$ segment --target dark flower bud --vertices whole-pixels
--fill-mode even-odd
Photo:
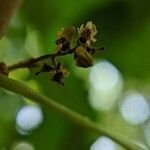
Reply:
[[[75,61],[77,66],[85,68],[89,67],[93,65],[93,59],[90,53],[87,52],[86,47],[85,48],[81,46],[77,47],[79,48],[76,48],[74,56]]]
[[[56,64],[58,65],[56,65],[54,70],[52,71],[51,72],[52,76],[52,80],[58,83],[59,84],[64,85],[64,83],[63,79],[66,77],[68,77],[69,73],[65,68],[64,70],[63,64],[59,63]]]
[[[92,56],[96,51],[96,49],[92,47],[87,46],[86,48],[87,52],[91,54]]]
[[[57,34],[56,47],[57,45],[56,49],[57,47],[57,51],[64,51],[69,49],[70,48],[70,44],[76,31],[76,29],[72,26],[67,28],[62,28]]]
[[[89,39],[90,39],[91,31],[91,30],[86,27],[87,28],[84,28],[79,37],[79,42],[83,44],[86,44]]]
[[[62,37],[56,41],[57,49],[58,50],[64,51],[69,49],[70,47],[70,43],[63,37]]]
[[[54,73],[52,80],[58,83],[59,84],[64,85],[64,83],[62,79],[63,79],[63,72],[59,71],[61,72],[58,72]]]

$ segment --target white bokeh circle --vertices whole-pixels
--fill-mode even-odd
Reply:
[[[118,150],[117,145],[117,144],[113,142],[110,138],[106,137],[104,137],[104,136],[99,138],[91,145],[90,150]]]
[[[89,92],[89,102],[91,106],[92,107],[98,110],[107,110],[111,108],[116,102],[121,94],[123,86],[123,81],[122,77],[120,73],[114,65],[107,61],[100,61],[92,67],[89,76],[90,89]]]
[[[42,123],[43,119],[43,115],[42,111],[40,107],[35,105],[29,105],[27,106],[23,106],[25,107],[21,108],[17,114],[16,119],[16,123],[18,131],[23,134],[26,132],[30,132],[32,130],[36,128]]]
[[[137,125],[143,123],[147,118],[148,120],[148,118],[150,114],[150,110],[148,102],[146,100],[143,95],[138,93],[139,92],[130,92],[129,94],[125,95],[125,96],[121,102],[120,105],[120,111],[125,120],[132,124],[133,124]]]
[[[34,148],[30,143],[22,141],[23,142],[19,142],[14,145],[12,149],[13,150],[34,150]]]

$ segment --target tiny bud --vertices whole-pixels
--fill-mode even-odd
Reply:
[[[76,65],[80,67],[86,68],[92,66],[93,64],[93,60],[91,54],[86,51],[86,48],[85,48],[81,46],[80,45],[77,49],[76,47],[74,58],[76,62]]]
[[[70,47],[70,43],[63,37],[62,37],[56,41],[57,49],[59,52],[60,50],[63,51],[68,50]]]
[[[87,52],[91,54],[92,55],[96,54],[94,53],[101,50],[104,50],[104,47],[103,46],[98,48],[96,48],[86,45],[86,48]]]

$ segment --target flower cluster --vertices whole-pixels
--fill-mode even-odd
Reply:
[[[40,73],[47,72],[50,74],[52,81],[54,81],[58,83],[59,84],[64,85],[64,78],[68,76],[69,72],[65,69],[63,63],[61,63],[56,59],[60,56],[64,56],[69,54],[73,56],[75,63],[76,66],[80,67],[85,68],[89,67],[93,65],[93,56],[97,50],[101,50],[105,49],[103,47],[97,48],[96,48],[92,46],[96,40],[95,35],[96,37],[97,31],[96,26],[90,21],[85,25],[81,25],[81,27],[80,28],[76,28],[72,26],[66,28],[62,28],[57,32],[56,47],[56,52],[52,54],[47,54],[40,56],[36,58],[31,58],[13,65],[8,66],[4,63],[0,61],[0,73],[1,73],[8,76],[11,71],[21,68],[26,68],[31,69],[39,66],[41,67],[40,71],[37,72],[36,75],[39,75]],[[48,59],[51,61],[46,63],[41,63],[44,59]]]
[[[92,45],[95,41],[96,43],[95,35],[97,34],[97,30],[95,25],[90,21],[85,25],[81,25],[81,27],[80,28],[76,28],[72,26],[65,28],[61,28],[57,33],[56,47],[56,51],[55,56],[51,58],[51,64],[50,65],[46,64],[43,65],[41,70],[37,73],[35,74],[38,74],[42,72],[50,72],[51,76],[51,79],[59,84],[64,85],[63,79],[69,75],[69,72],[65,69],[64,68],[63,64],[59,62],[57,62],[56,57],[61,55],[72,54],[74,58],[75,62],[75,65],[79,67],[85,68],[89,67],[93,65],[93,59],[92,57],[94,53],[98,50],[103,49],[103,47],[99,48],[96,48],[92,47]]]

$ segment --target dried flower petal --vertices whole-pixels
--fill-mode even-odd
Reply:
[[[63,37],[62,37],[56,41],[56,47],[57,51],[64,51],[69,49],[70,47],[70,43]]]
[[[58,62],[56,67],[55,65],[55,69],[51,72],[52,76],[52,80],[58,83],[59,84],[64,85],[63,78],[64,80],[64,78],[69,76],[69,72],[65,69],[64,70],[63,64],[59,63]]]
[[[63,36],[64,28],[62,27],[57,33],[57,39],[59,39]]]
[[[92,41],[93,42],[96,42],[95,35],[97,34],[97,30],[95,25],[90,21],[88,22],[87,23],[85,27],[84,27],[83,23],[80,28],[78,30],[79,37],[79,41],[83,44],[85,44],[90,45]]]
[[[56,43],[57,47],[56,46],[57,51],[64,51],[69,49],[70,48],[70,44],[72,40],[76,30],[72,25],[71,27],[65,28],[61,28],[61,30],[57,32],[57,39]]]

